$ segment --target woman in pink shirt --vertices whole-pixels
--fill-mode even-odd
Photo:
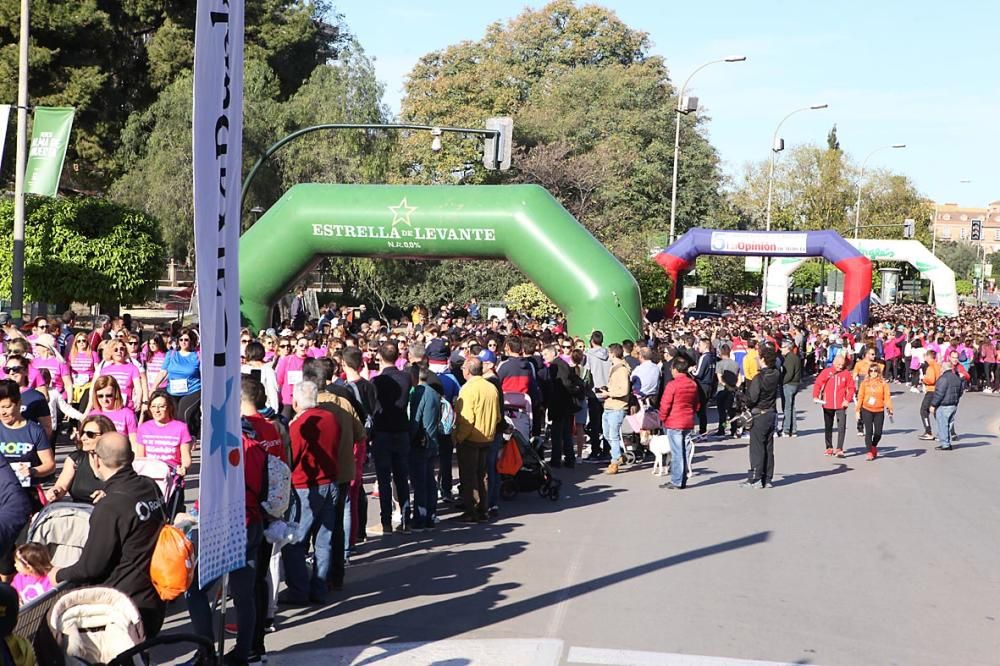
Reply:
[[[118,432],[128,437],[134,447],[137,440],[137,430],[138,426],[134,411],[124,405],[121,392],[117,382],[113,375],[104,375],[95,379],[92,392],[93,402],[97,405],[89,410],[87,415],[103,415],[110,419]]]
[[[276,369],[276,373],[282,405],[282,415],[290,420],[293,415],[292,404],[292,395],[294,385],[302,381],[302,368],[307,355],[309,344],[305,337],[300,337],[295,341],[294,353],[280,357]]]
[[[154,391],[165,387],[165,380],[159,385],[153,385],[161,370],[168,350],[162,336],[158,333],[152,336],[147,342],[146,347],[142,361],[145,369],[145,373],[148,381],[148,390],[151,394]]]
[[[184,476],[191,465],[192,438],[185,422],[175,419],[175,405],[170,395],[162,390],[157,390],[151,396],[149,408],[152,418],[146,420],[138,427],[135,451],[137,456],[163,461],[172,467],[180,476]]]
[[[127,346],[125,340],[114,340],[109,343],[110,347],[110,361],[100,364],[96,372],[96,377],[109,376],[114,377],[123,397],[125,406],[131,409],[135,409],[135,403],[139,402],[145,407],[144,397],[145,393],[142,383],[140,370],[129,360]]]

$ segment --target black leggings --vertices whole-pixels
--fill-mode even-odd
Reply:
[[[874,412],[862,408],[861,413],[861,419],[864,425],[865,441],[866,447],[870,449],[877,446],[881,440],[885,415],[884,411]]]
[[[835,447],[843,450],[846,432],[846,409],[829,409],[824,407],[824,422],[825,448],[829,449],[833,448],[833,431],[834,419],[836,416],[838,438],[837,447]]]
[[[196,439],[200,438],[201,413],[200,398],[200,391],[195,392],[178,398],[177,411],[177,415],[179,419],[185,422],[192,437]]]

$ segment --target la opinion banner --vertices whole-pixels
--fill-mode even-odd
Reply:
[[[35,107],[28,158],[25,169],[25,192],[46,196],[56,196],[73,123],[74,109],[67,107]]]
[[[198,0],[195,41],[193,124],[193,181],[196,266],[201,342],[202,457],[199,496],[199,585],[203,587],[224,573],[244,566],[246,543],[245,516],[245,490],[240,417],[239,289],[238,260],[242,139],[244,0]]]

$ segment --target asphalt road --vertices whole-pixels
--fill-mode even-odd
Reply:
[[[751,490],[738,487],[748,468],[746,440],[717,440],[697,449],[689,488],[681,492],[661,490],[648,462],[611,477],[592,464],[558,471],[565,484],[558,503],[528,493],[503,504],[501,518],[490,524],[467,526],[444,520],[436,531],[372,538],[352,561],[344,591],[326,608],[281,610],[278,631],[268,636],[269,663],[294,666],[364,664],[508,665],[513,664],[818,664],[824,666],[868,664],[1000,664],[1000,527],[996,480],[1000,471],[1000,396],[968,394],[959,408],[957,449],[946,454],[919,440],[918,396],[896,388],[896,423],[888,424],[879,460],[865,461],[862,441],[849,424],[847,459],[824,457],[820,408],[799,394],[800,438],[776,440],[775,489]],[[182,627],[185,617],[175,615],[167,627]],[[371,504],[372,521],[377,523],[377,500]]]

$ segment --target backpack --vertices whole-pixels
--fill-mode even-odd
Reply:
[[[290,503],[291,487],[291,470],[285,462],[276,456],[268,454],[265,469],[261,506],[267,515],[278,520],[283,519]]]
[[[586,395],[586,384],[574,367],[570,371],[570,382],[571,386],[569,393],[572,403],[574,413],[580,410],[587,404]]]
[[[165,524],[160,529],[150,565],[150,578],[155,589],[161,600],[169,602],[179,597],[187,591],[193,581],[194,571],[194,548],[192,544],[180,529],[170,524]]]
[[[450,435],[454,429],[456,418],[453,406],[443,397],[440,398],[441,412],[439,431],[445,435]]]

